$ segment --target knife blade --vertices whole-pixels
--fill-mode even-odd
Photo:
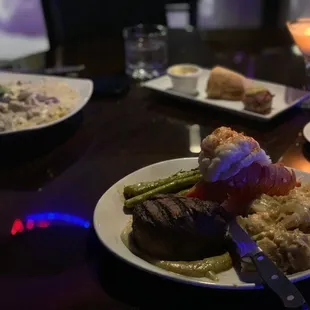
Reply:
[[[282,301],[285,308],[290,309],[309,309],[305,300],[294,284],[282,273],[272,261],[258,246],[255,241],[253,241],[246,231],[237,223],[236,219],[234,219],[229,221],[229,232],[237,247],[237,249],[241,258],[249,257],[256,268],[258,273],[264,284],[266,286],[276,294]]]

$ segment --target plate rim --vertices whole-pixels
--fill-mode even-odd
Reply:
[[[208,282],[200,281],[199,278],[194,278],[181,275],[175,273],[171,273],[162,269],[158,267],[154,270],[144,267],[133,261],[124,257],[119,253],[110,247],[105,241],[100,234],[99,221],[98,215],[101,201],[108,192],[118,188],[121,183],[127,178],[137,173],[148,169],[157,165],[165,164],[170,162],[183,161],[191,161],[196,160],[197,162],[198,157],[179,157],[181,158],[170,159],[157,162],[146,166],[136,170],[128,174],[116,182],[105,191],[98,201],[95,208],[93,215],[93,225],[97,236],[101,243],[105,246],[108,251],[117,257],[121,260],[129,265],[142,271],[158,277],[170,280],[176,282],[194,286],[217,289],[226,290],[258,290],[264,288],[262,284],[249,283],[245,282],[236,285],[230,284],[220,284],[217,282]],[[293,283],[302,281],[310,277],[310,269],[297,273],[288,276],[289,280]],[[288,168],[300,173],[310,175],[310,173],[305,172],[294,168],[288,167]],[[308,274],[299,275],[300,273],[304,273],[308,271]]]
[[[79,78],[65,77],[51,76],[47,75],[31,74],[26,74],[11,72],[0,72],[0,77],[2,78],[6,76],[15,76],[14,80],[22,79],[30,81],[33,80],[30,78],[34,77],[35,79],[58,80],[68,81],[80,83],[86,85],[83,87],[87,86],[87,92],[85,92],[85,96],[80,96],[80,104],[67,114],[60,118],[52,122],[42,124],[38,126],[31,127],[18,130],[12,130],[8,131],[0,132],[0,136],[8,135],[12,135],[27,132],[34,131],[42,129],[56,125],[68,119],[82,110],[89,101],[93,93],[94,87],[93,81],[90,79]],[[69,85],[72,88],[78,91],[79,87],[75,88]]]
[[[308,122],[303,128],[303,135],[307,142],[309,143],[310,141],[310,135],[308,134],[306,134],[306,129],[309,128],[310,130],[310,122]]]

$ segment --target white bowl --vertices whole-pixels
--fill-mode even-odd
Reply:
[[[88,102],[93,92],[93,82],[87,79],[73,78],[62,77],[54,76],[34,75],[30,74],[23,74],[8,72],[1,72],[0,77],[0,84],[15,83],[18,81],[24,81],[34,83],[42,83],[42,81],[49,82],[63,82],[76,91],[79,95],[75,106],[69,113],[58,119],[49,123],[45,123],[31,127],[15,130],[11,130],[0,132],[0,136],[3,135],[15,134],[20,132],[40,130],[48,127],[53,126],[69,118],[79,112]]]
[[[170,78],[172,82],[173,88],[174,91],[182,93],[189,95],[193,95],[197,94],[197,87],[198,79],[202,73],[202,69],[196,65],[190,64],[178,64],[172,66],[168,68],[167,73]]]

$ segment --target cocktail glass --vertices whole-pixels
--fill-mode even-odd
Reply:
[[[304,57],[306,70],[306,73],[308,81],[307,86],[308,90],[310,90],[310,18],[300,18],[295,20],[287,22],[287,26],[290,32],[290,33],[296,44],[302,53]]]

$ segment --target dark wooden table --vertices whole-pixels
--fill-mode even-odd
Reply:
[[[129,92],[119,97],[109,98],[92,98],[82,112],[61,124],[41,131],[0,137],[0,187],[0,244],[1,248],[0,265],[0,309],[64,310],[125,309],[136,307],[143,309],[223,309],[228,307],[242,309],[277,308],[278,302],[267,292],[218,291],[185,286],[148,275],[129,266],[111,255],[98,241],[92,227],[93,211],[100,196],[117,180],[139,168],[160,161],[178,157],[197,156],[189,150],[189,127],[194,124],[199,124],[202,138],[220,125],[226,125],[245,132],[257,139],[276,162],[284,153],[290,165],[294,166],[294,159],[303,155],[299,145],[305,145],[298,135],[303,127],[310,119],[310,112],[296,108],[269,123],[261,123],[212,109],[202,108],[158,95],[132,84]],[[264,30],[246,32],[238,31],[208,33],[204,42],[196,32],[171,32],[169,40],[169,63],[194,62],[204,66],[219,64],[227,66],[250,76],[301,88],[305,80],[302,58],[291,54],[290,40],[283,30],[275,31]],[[86,76],[115,73],[123,68],[122,44],[119,39],[101,39],[97,41],[87,42],[64,48],[65,63],[85,63],[87,67]],[[306,281],[298,285],[306,297],[310,297],[310,283]]]

